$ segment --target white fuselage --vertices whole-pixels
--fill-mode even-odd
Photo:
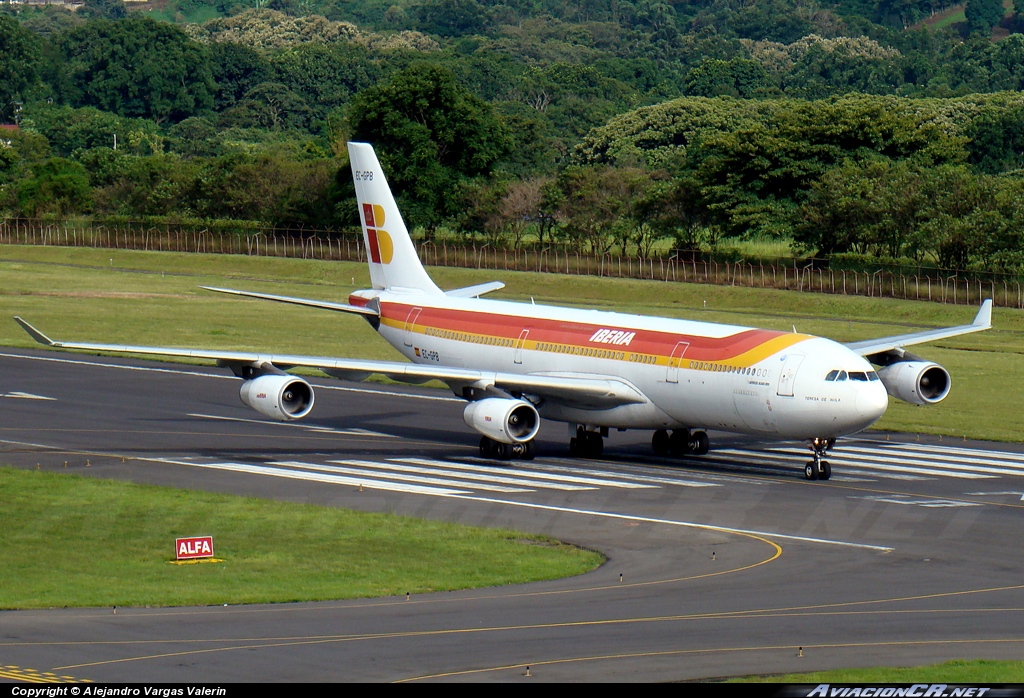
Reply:
[[[350,300],[362,302],[373,296],[381,306],[379,333],[412,362],[478,370],[569,377],[615,377],[636,387],[650,402],[599,410],[576,408],[544,400],[537,407],[544,418],[597,427],[624,428],[706,428],[792,439],[834,438],[863,430],[883,415],[889,395],[866,359],[832,340],[806,335],[675,319],[419,293],[371,292],[355,293]],[[843,380],[825,379],[841,371]]]

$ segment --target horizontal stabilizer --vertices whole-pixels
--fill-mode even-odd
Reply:
[[[230,289],[203,286],[199,288],[216,292],[259,299],[292,304],[340,312],[344,312],[376,317],[380,314],[372,308],[340,303],[283,296]]]
[[[494,281],[485,283],[451,290],[445,292],[446,296],[465,298],[478,297],[491,292],[505,287],[505,283],[498,281]]]

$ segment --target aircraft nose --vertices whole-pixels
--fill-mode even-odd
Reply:
[[[888,394],[883,384],[879,381],[874,381],[869,383],[858,386],[856,401],[856,407],[860,417],[873,423],[884,414],[888,406]]]

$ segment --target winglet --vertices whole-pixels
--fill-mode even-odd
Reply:
[[[14,319],[34,340],[41,344],[52,347],[58,346],[59,345],[19,316],[15,316]]]
[[[975,326],[987,328],[991,328],[992,299],[987,299],[983,301],[981,308],[972,323]]]

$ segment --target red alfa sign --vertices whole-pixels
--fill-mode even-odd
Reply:
[[[176,558],[179,560],[213,557],[213,541],[212,536],[205,536],[203,537],[194,537],[180,538],[176,539]]]

